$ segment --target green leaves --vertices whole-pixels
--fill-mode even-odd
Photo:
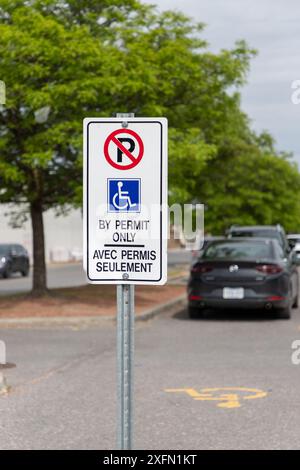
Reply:
[[[1,172],[0,177],[1,186],[13,184],[14,192],[10,192],[12,201],[41,199],[44,209],[62,204],[71,204],[75,193],[74,182],[80,183],[81,169],[77,162],[80,158],[81,150],[82,119],[85,114],[84,108],[93,110],[101,101],[100,96],[111,105],[106,93],[111,83],[104,77],[110,69],[110,63],[119,51],[112,51],[111,46],[101,45],[89,32],[86,26],[73,25],[66,27],[53,17],[43,15],[32,8],[22,7],[11,11],[10,22],[0,24],[0,59],[1,75],[7,86],[7,105],[0,114],[0,132],[1,136],[0,153]],[[49,107],[49,114],[45,122],[40,123],[35,117],[35,112],[45,105]],[[35,177],[38,168],[40,178]],[[1,199],[7,201],[7,194]]]
[[[214,165],[204,171],[199,179],[200,192],[200,199],[206,203],[207,209],[205,216],[206,231],[222,234],[229,225],[236,224],[248,225],[255,224],[273,224],[282,223],[288,231],[298,231],[300,226],[300,176],[297,168],[284,157],[276,154],[263,152],[256,146],[243,144],[240,148],[237,155],[223,158],[219,157],[215,160]]]
[[[81,205],[82,119],[86,116],[109,116],[116,112],[134,112],[139,116],[167,116],[170,127],[169,154],[169,190],[170,202],[186,203],[196,199],[205,204],[207,230],[221,232],[232,223],[273,223],[278,220],[285,221],[287,228],[299,226],[299,173],[284,155],[275,153],[273,138],[267,133],[257,136],[251,131],[247,116],[241,111],[239,89],[245,82],[251,58],[257,53],[243,41],[238,41],[231,50],[223,50],[217,54],[208,51],[206,42],[202,38],[204,24],[196,24],[181,13],[169,11],[160,13],[154,8],[134,0],[34,0],[27,2],[16,0],[0,0],[0,79],[6,82],[7,105],[0,112],[0,201],[13,202],[39,200],[44,210],[54,206],[58,211],[71,204]],[[44,121],[35,118],[38,110],[47,106],[50,110]]]
[[[170,187],[169,196],[169,203],[188,203],[197,193],[198,180],[204,168],[208,167],[211,158],[215,155],[217,150],[214,145],[206,144],[198,128],[186,130],[170,129],[169,136],[169,179],[172,183]]]

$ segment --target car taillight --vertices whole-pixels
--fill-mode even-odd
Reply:
[[[280,266],[276,265],[268,264],[263,264],[265,265],[260,265],[255,268],[260,272],[267,274],[274,274],[279,273],[283,270],[282,269]]]
[[[266,299],[269,301],[279,301],[284,300],[284,297],[283,296],[279,296],[273,295],[275,296],[270,296]]]
[[[189,300],[193,300],[191,301],[195,300],[193,301],[201,300],[203,297],[199,295],[189,295]]]
[[[194,273],[205,273],[211,271],[212,271],[213,267],[210,265],[201,264],[197,264],[193,266],[191,270]]]

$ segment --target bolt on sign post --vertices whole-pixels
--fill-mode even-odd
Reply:
[[[117,114],[116,118],[84,118],[84,219],[83,223],[84,247],[84,267],[89,283],[110,284],[117,284],[117,346],[118,404],[117,440],[119,449],[132,449],[133,411],[133,365],[134,343],[134,285],[164,284],[167,279],[167,244],[168,222],[167,197],[167,120],[163,118],[135,118],[133,114]]]

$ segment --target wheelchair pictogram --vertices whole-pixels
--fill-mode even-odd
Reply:
[[[168,393],[184,393],[188,395],[192,398],[197,401],[210,401],[215,402],[217,407],[226,409],[239,408],[242,406],[242,400],[250,400],[254,399],[263,398],[267,396],[267,392],[259,389],[243,387],[219,387],[217,388],[203,388],[198,391],[192,388],[164,389]]]
[[[113,197],[112,202],[113,200],[113,205],[116,209],[121,210],[128,210],[128,209],[136,206],[137,204],[131,202],[131,199],[128,191],[123,191],[122,188],[124,184],[121,180],[117,183],[118,189],[118,193],[116,193]],[[119,203],[118,205],[117,201],[118,199]]]
[[[108,212],[140,212],[140,179],[124,179],[120,180],[116,179],[108,179]]]

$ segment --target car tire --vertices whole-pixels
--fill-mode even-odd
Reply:
[[[25,269],[21,270],[21,273],[22,277],[27,277],[29,274],[29,267],[28,267]]]
[[[278,308],[276,317],[279,319],[285,319],[287,320],[291,318],[291,304],[288,305],[288,306],[282,309],[279,309]]]
[[[3,274],[3,278],[7,279],[11,277],[12,271],[11,273],[11,268],[9,267],[7,267]]]
[[[292,307],[294,302],[292,298],[292,286],[290,286],[289,295],[289,302],[287,307],[280,309],[277,310],[277,318],[282,319],[290,319],[292,314]]]
[[[297,291],[297,294],[294,300],[292,307],[294,308],[298,308],[299,306],[299,294]]]
[[[199,308],[190,306],[188,308],[188,312],[189,318],[194,319],[198,319],[202,317],[203,315],[203,310]]]

